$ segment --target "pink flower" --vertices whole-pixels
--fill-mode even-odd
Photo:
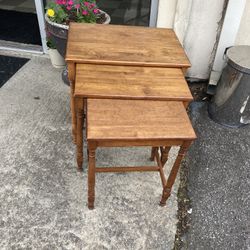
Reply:
[[[99,10],[98,9],[94,9],[93,12],[93,13],[98,14],[99,12]]]
[[[66,4],[66,0],[62,0],[62,4]]]
[[[73,7],[69,5],[65,8],[67,8],[67,10],[71,10],[72,8]]]
[[[83,15],[87,15],[88,13],[88,11],[84,10],[82,12]]]
[[[75,7],[77,9],[81,8],[80,7],[80,4],[76,4]]]
[[[68,3],[68,5],[73,5],[74,4],[73,0],[69,0]]]
[[[61,5],[62,4],[62,0],[57,0],[56,3],[56,4]]]
[[[95,5],[96,4],[91,4],[90,3],[89,8],[93,8]]]
[[[85,7],[86,6],[89,6],[90,3],[88,2],[84,2]]]

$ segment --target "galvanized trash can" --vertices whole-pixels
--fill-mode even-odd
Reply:
[[[209,104],[208,108],[208,112],[211,119],[220,124],[224,125],[228,127],[240,127],[245,125],[250,124],[250,46],[235,46],[228,49],[226,54],[227,60],[227,64],[223,71],[220,79],[217,85],[216,93]]]

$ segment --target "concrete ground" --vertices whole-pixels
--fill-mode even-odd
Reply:
[[[200,249],[233,250],[241,250],[250,249],[250,215],[249,211],[250,205],[250,183],[249,179],[250,157],[250,125],[239,129],[233,129],[227,128],[215,123],[209,119],[207,112],[207,104],[203,102],[195,102],[190,106],[192,121],[197,133],[198,138],[192,146],[186,159],[189,168],[188,183],[188,190],[192,205],[191,224],[190,228],[187,233],[183,238],[185,249],[194,250]]]
[[[81,173],[77,171],[75,159],[75,147],[71,139],[71,125],[69,103],[69,88],[62,83],[60,71],[53,68],[47,58],[33,56],[0,90],[0,238],[0,249],[165,249],[172,249],[176,230],[177,196],[178,181],[175,185],[173,192],[167,203],[167,207],[161,208],[158,204],[162,192],[160,178],[157,173],[103,174],[98,174],[96,182],[96,209],[91,211],[86,208],[87,192],[87,171],[85,162],[85,171]],[[102,150],[97,152],[98,163],[108,164],[115,163],[123,165],[130,161],[134,164],[142,164],[149,156],[149,149],[144,148],[136,150],[127,149],[123,150]],[[172,164],[176,150],[172,150],[169,164]],[[168,166],[166,172],[170,171]]]

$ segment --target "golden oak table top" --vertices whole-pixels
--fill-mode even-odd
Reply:
[[[144,67],[130,66],[97,65],[88,64],[76,64],[76,76],[74,96],[76,97],[91,98],[105,98],[128,99],[143,99],[166,100],[171,100],[189,102],[193,99],[188,86],[182,73],[182,69],[174,68]]]
[[[142,140],[146,139],[159,140],[165,139],[172,140],[170,139],[179,140],[192,140],[196,138],[196,136],[188,116],[182,102],[176,102],[140,100],[95,99],[87,99],[87,126],[88,130],[87,135],[87,139],[96,140],[94,139],[103,140]]]
[[[66,57],[66,62],[99,64],[122,65],[154,66],[159,67],[171,67],[186,68],[190,67],[190,63],[180,43],[173,30],[170,29],[128,26],[112,25],[88,24],[70,23],[68,38]]]

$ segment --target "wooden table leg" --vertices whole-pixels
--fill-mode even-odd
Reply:
[[[68,72],[68,78],[70,82],[70,104],[71,108],[72,126],[72,133],[73,141],[76,145],[76,116],[75,103],[74,98],[75,82],[75,78],[76,64],[72,62],[68,62],[67,64]]]
[[[169,152],[171,148],[172,147],[160,147],[161,154],[161,158],[162,166],[164,166],[168,159]]]
[[[79,170],[82,170],[83,158],[83,123],[84,107],[84,103],[83,99],[79,98],[75,98],[76,109],[77,123],[76,135],[77,153],[77,163]]]
[[[158,147],[152,147],[151,152],[150,161],[154,161],[155,156],[156,152],[158,149]]]
[[[72,128],[72,133],[73,141],[76,145],[76,133],[77,121],[76,114],[75,105],[74,90],[72,86],[72,83],[71,85],[70,96],[71,112]]]
[[[89,145],[88,149],[89,153],[89,157],[88,174],[88,208],[90,209],[94,209],[95,191],[95,152],[96,148],[91,145]]]
[[[172,168],[166,184],[164,188],[163,189],[162,198],[160,202],[161,207],[166,205],[166,201],[170,195],[171,194],[171,190],[176,178],[180,165],[181,161],[183,158],[190,144],[190,142],[184,142],[182,146],[181,146],[176,159]]]
[[[157,164],[159,168],[159,171],[162,183],[163,189],[167,183],[164,173],[163,167],[159,154],[158,150],[156,150],[155,155],[155,159],[156,157]]]

